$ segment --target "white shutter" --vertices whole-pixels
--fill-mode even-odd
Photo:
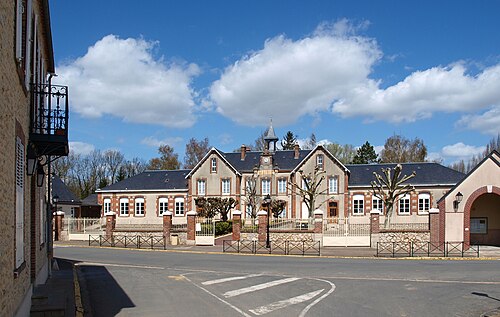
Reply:
[[[26,29],[26,52],[25,57],[26,55],[25,72],[25,84],[27,89],[30,90],[30,83],[32,62],[31,53],[31,48],[33,44],[34,46],[33,39],[34,37],[32,27],[31,29],[32,21],[32,0],[27,0]]]
[[[17,0],[16,13],[16,57],[19,61],[23,56],[22,51],[22,43],[23,25],[22,21],[24,8],[23,7],[23,1],[21,0]]]
[[[16,268],[20,266],[24,261],[24,146],[20,138],[18,136],[16,139],[16,238],[15,248],[16,258]]]

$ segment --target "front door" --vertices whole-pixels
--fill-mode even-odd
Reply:
[[[338,203],[334,201],[330,201],[328,204],[328,217],[330,218],[334,218],[338,217]]]

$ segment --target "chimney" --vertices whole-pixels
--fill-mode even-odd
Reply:
[[[300,147],[298,143],[297,142],[294,146],[294,159],[298,159],[300,155]]]
[[[247,150],[245,144],[242,144],[241,147],[241,160],[244,161],[246,156],[246,152]]]

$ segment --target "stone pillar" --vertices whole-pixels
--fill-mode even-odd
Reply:
[[[63,224],[64,212],[60,211],[56,211],[55,214],[55,234],[54,239],[55,241],[59,241],[61,239],[61,235]]]
[[[186,213],[187,217],[187,239],[186,243],[190,245],[194,245],[195,244],[196,236],[196,215],[197,215],[196,211],[190,211]]]
[[[323,232],[323,216],[324,212],[322,210],[316,209],[314,212],[314,232],[315,234],[319,234]]]
[[[106,238],[108,239],[112,237],[116,224],[116,213],[112,212],[106,215]]]
[[[241,216],[242,212],[239,210],[234,210],[232,213],[232,221],[233,219],[232,226],[232,240],[234,241],[238,241],[240,240],[241,230]]]
[[[165,211],[163,215],[163,235],[165,242],[166,245],[170,245],[171,243],[171,237],[172,217],[172,212],[168,211]]]
[[[445,241],[440,241],[440,218],[439,209],[435,208],[431,208],[429,211],[429,222],[430,238],[430,242],[434,244],[442,243]]]
[[[374,209],[370,211],[370,243],[372,248],[376,248],[379,241],[380,225],[380,219],[381,211],[377,210],[378,209]]]
[[[266,242],[267,217],[268,217],[267,212],[263,210],[262,210],[257,213],[258,221],[258,241],[261,242]]]

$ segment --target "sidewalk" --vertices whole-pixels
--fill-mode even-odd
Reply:
[[[376,258],[376,250],[368,247],[321,247],[321,256],[340,257],[344,257],[348,258],[353,257],[362,257],[366,258],[369,257]],[[218,244],[214,246],[203,246],[185,245],[167,246],[165,250],[184,252],[182,251],[209,253],[223,253],[223,246]],[[496,259],[500,260],[500,247],[490,246],[480,246],[479,258],[490,259]],[[89,247],[88,241],[56,241],[53,246],[66,246]],[[466,257],[466,259],[478,259],[474,258]],[[95,248],[99,246],[91,246]],[[419,259],[416,256],[415,259]]]

